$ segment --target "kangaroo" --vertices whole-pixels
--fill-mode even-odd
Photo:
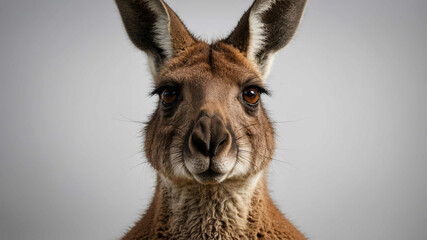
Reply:
[[[144,147],[146,158],[157,173],[155,192],[150,205],[140,220],[125,235],[121,240],[168,239],[305,239],[304,235],[292,225],[278,209],[270,198],[266,183],[266,171],[274,151],[274,130],[262,104],[262,94],[268,94],[265,83],[274,54],[292,39],[301,18],[307,0],[256,0],[244,14],[231,34],[224,39],[208,43],[194,37],[171,8],[163,0],[115,0],[131,42],[148,55],[149,65],[154,83],[153,95],[159,95],[157,107],[146,125]]]

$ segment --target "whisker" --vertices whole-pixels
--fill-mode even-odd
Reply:
[[[250,127],[259,125],[276,124],[281,124],[297,122],[303,120],[307,118],[302,118],[304,119],[300,119],[285,121],[274,121],[264,122],[254,123],[249,125],[243,126],[234,132],[237,133],[241,131],[241,130],[246,129]]]
[[[140,150],[136,152],[122,158],[121,157],[121,161],[130,159],[131,158],[137,155],[142,154],[144,153],[142,152],[144,151]]]
[[[285,148],[281,148],[277,147],[274,149],[278,150],[289,151],[296,151],[296,149]]]
[[[120,114],[120,117],[124,118],[122,119],[112,118],[115,120],[123,122],[127,122],[141,124],[146,124],[146,122],[133,120],[124,116],[125,115]]]
[[[241,150],[243,149],[239,150],[240,151],[249,153],[259,157],[265,158],[270,160],[278,162],[289,165],[290,166],[294,166],[291,163],[287,162],[284,161],[276,158],[263,155],[259,154],[253,153],[252,152],[247,150]]]
[[[237,159],[237,161],[242,160],[243,160],[247,163],[248,163],[252,166],[256,168],[258,167],[258,165],[245,157],[241,156],[240,155]]]
[[[130,170],[133,170],[135,168],[145,164],[149,165],[149,162],[148,161],[144,161],[140,163],[139,163],[136,165],[130,168]]]
[[[235,134],[239,133],[241,130],[248,129],[250,127],[259,125],[263,125],[270,124],[270,122],[266,122],[262,123],[256,123],[248,125],[243,126],[235,131]]]

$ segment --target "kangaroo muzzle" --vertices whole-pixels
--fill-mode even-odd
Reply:
[[[224,180],[233,168],[236,161],[235,141],[231,132],[227,127],[223,119],[218,115],[214,115],[210,116],[206,114],[201,114],[191,130],[191,132],[188,137],[187,149],[187,153],[184,159],[185,165],[195,179],[201,183],[218,183]]]

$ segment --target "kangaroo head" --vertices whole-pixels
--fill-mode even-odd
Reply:
[[[256,0],[243,16],[234,31],[226,38],[210,44],[197,39],[189,32],[177,16],[163,0],[116,0],[128,34],[133,43],[148,55],[155,88],[152,94],[160,96],[157,107],[145,129],[145,151],[147,159],[160,175],[174,182],[191,182],[203,184],[217,184],[225,181],[242,180],[263,171],[271,160],[274,147],[274,131],[262,104],[262,95],[266,93],[265,82],[274,53],[285,46],[294,35],[305,5],[305,1],[289,0]]]

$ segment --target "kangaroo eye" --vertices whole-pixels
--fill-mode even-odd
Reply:
[[[173,103],[177,100],[177,96],[178,94],[176,90],[174,89],[164,89],[161,95],[162,103],[165,105],[169,105]]]
[[[259,100],[260,96],[260,94],[257,89],[253,88],[248,88],[243,91],[243,98],[247,103],[252,104],[257,104]]]

